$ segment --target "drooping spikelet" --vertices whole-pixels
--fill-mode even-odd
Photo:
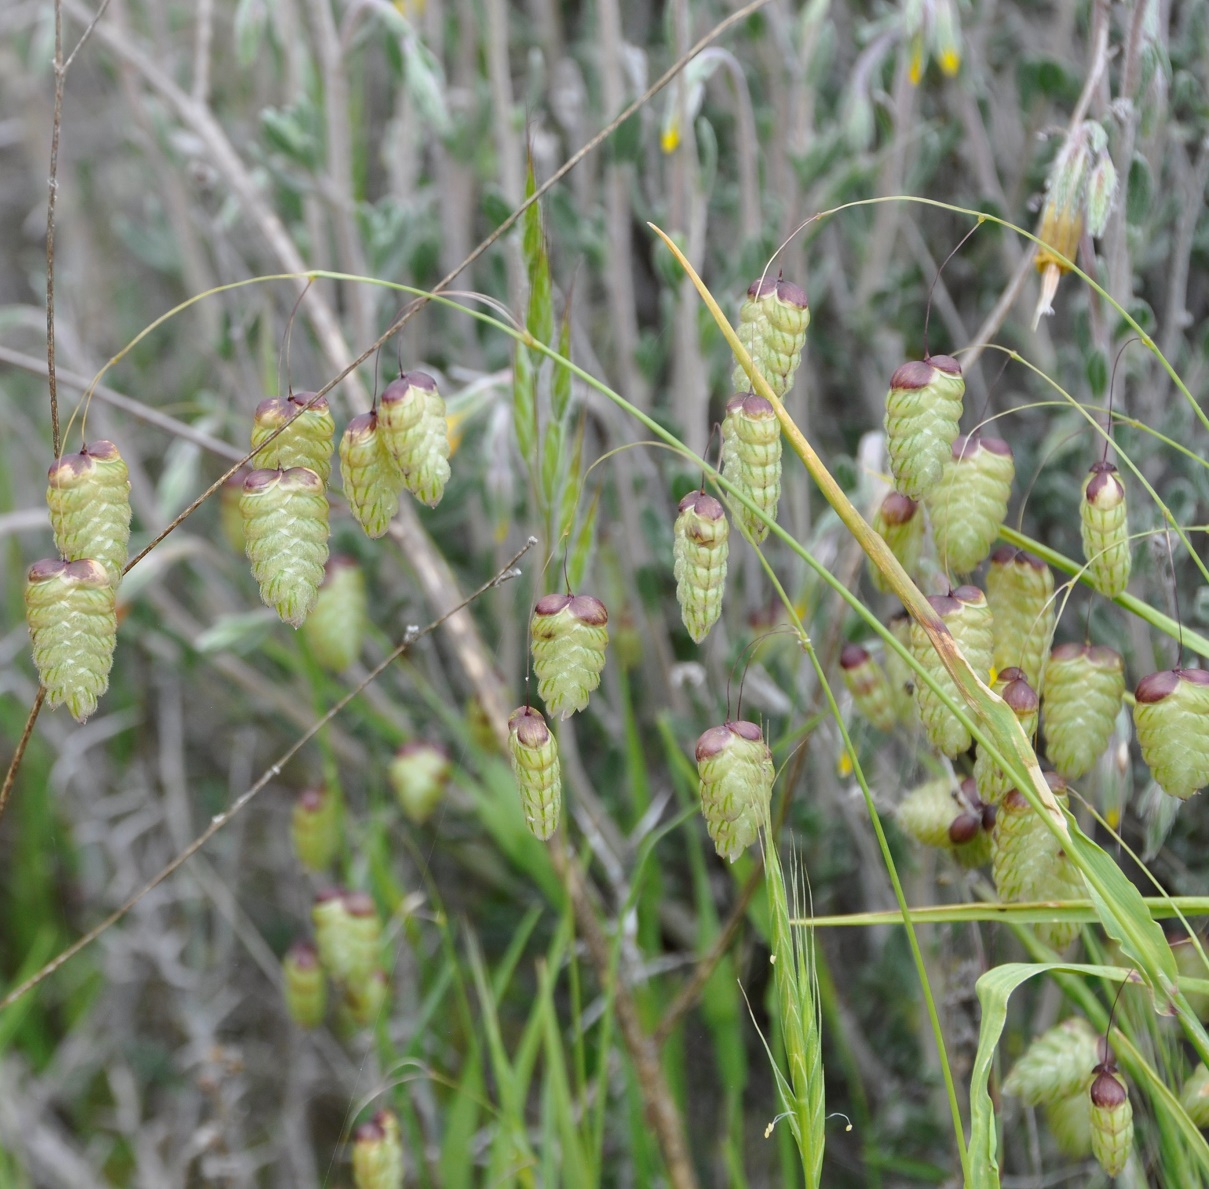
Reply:
[[[1209,669],[1173,669],[1150,674],[1140,681],[1135,690],[1134,722],[1142,757],[1160,787],[1170,796],[1186,799],[1209,784]]]
[[[863,646],[851,643],[844,646],[841,653],[840,664],[845,684],[852,696],[858,711],[878,729],[887,732],[893,730],[898,718],[893,691],[886,675],[882,668]]]
[[[421,740],[413,740],[402,745],[396,752],[388,768],[388,780],[404,813],[416,825],[426,822],[440,801],[450,778],[452,767],[448,752],[440,745]]]
[[[386,387],[380,401],[379,426],[387,451],[402,476],[403,484],[409,492],[428,506],[435,507],[440,501],[451,473],[449,462],[450,446],[445,403],[432,376],[419,370],[401,376]]]
[[[1096,1075],[1090,1087],[1092,1153],[1107,1175],[1114,1178],[1123,1171],[1133,1145],[1134,1131],[1132,1109],[1124,1080],[1110,1060],[1094,1067]]]
[[[1078,1093],[1045,1105],[1046,1122],[1061,1153],[1071,1160],[1082,1160],[1091,1155],[1091,1144],[1090,1097],[1086,1085]]]
[[[304,940],[293,944],[284,956],[282,970],[285,1003],[290,1016],[302,1029],[314,1029],[322,1023],[327,1006],[327,986],[326,975],[314,946]]]
[[[781,426],[772,405],[761,396],[737,394],[729,400],[722,426],[723,448],[723,477],[741,491],[770,520],[775,521],[781,486]],[[768,526],[746,506],[736,502],[734,512],[739,522],[754,542],[759,543],[767,536]]]
[[[915,673],[897,651],[887,645],[885,652],[885,670],[890,683],[897,717],[904,724],[911,724],[917,721],[917,706],[913,695],[916,678]],[[890,631],[904,648],[910,649],[911,628],[912,620],[906,612],[899,612],[888,621]]]
[[[338,1008],[338,1019],[344,1031],[351,1032],[373,1025],[386,1005],[390,995],[390,980],[383,969],[373,969],[365,979],[344,984]]]
[[[1013,1067],[1003,1083],[1003,1093],[1020,1098],[1026,1106],[1056,1103],[1076,1095],[1086,1095],[1094,1076],[1093,1069],[1100,1059],[1099,1037],[1083,1017],[1070,1017],[1036,1037]]]
[[[926,497],[938,557],[943,568],[952,573],[969,573],[987,556],[1005,517],[1014,475],[1014,461],[1010,447],[1003,439],[961,435],[955,439],[938,481]]]
[[[896,818],[903,831],[923,844],[951,852],[965,867],[977,867],[990,860],[990,830],[994,821],[994,811],[983,805],[971,778],[958,783],[946,776],[927,781],[911,790],[896,809]]]
[[[810,316],[806,294],[799,286],[779,278],[766,277],[750,285],[741,307],[738,336],[759,371],[777,396],[782,398],[792,385],[794,374],[799,366]],[[744,369],[736,363],[731,381],[736,390],[751,391],[751,383]]]
[[[324,785],[303,790],[295,802],[291,819],[291,837],[295,853],[302,864],[311,871],[319,872],[327,869],[338,851],[341,839],[341,806],[338,794]]]
[[[924,542],[925,524],[917,502],[897,492],[889,492],[882,501],[872,520],[872,528],[882,537],[898,561],[912,578],[916,576]],[[890,588],[884,576],[872,563],[868,561],[870,575],[876,589],[887,594]]]
[[[387,450],[377,410],[352,418],[342,435],[339,447],[341,475],[345,496],[356,520],[370,538],[375,539],[384,535],[398,508],[403,482],[401,473]]]
[[[343,890],[333,888],[319,892],[313,901],[311,913],[317,951],[321,962],[334,979],[342,979],[350,964],[348,954],[349,914]]]
[[[710,728],[699,737],[695,750],[699,779],[699,794],[708,832],[719,856],[733,862],[755,839],[768,814],[775,771],[772,755],[757,724],[746,721],[732,721]]]
[[[1022,669],[1011,667],[998,673],[992,688],[1012,710],[1027,738],[1031,740],[1036,730],[1040,701],[1035,691],[1025,678]],[[974,768],[974,777],[982,802],[997,806],[1014,783],[1006,772],[978,744]]]
[[[317,948],[323,965],[336,981],[354,983],[366,980],[379,965],[381,936],[381,924],[373,899],[365,893],[332,889],[318,894],[311,909]]]
[[[1003,902],[1066,900],[1086,897],[1086,889],[1081,876],[1056,839],[1019,790],[1013,788],[1004,797],[999,806],[992,838],[992,868],[996,888]],[[1075,921],[1042,922],[1035,926],[1038,937],[1056,949],[1063,949],[1078,934],[1079,924]],[[1067,799],[1065,784],[1056,774],[1046,773],[1056,800],[1063,805]]]
[[[509,746],[513,770],[521,796],[522,808],[527,826],[538,839],[547,840],[558,826],[561,806],[561,770],[556,740],[539,711],[525,705],[514,711],[509,720]]]
[[[1129,539],[1125,488],[1115,466],[1105,461],[1093,464],[1084,483],[1080,508],[1081,536],[1088,577],[1093,587],[1108,598],[1115,598],[1126,589],[1131,571],[1131,553]]]
[[[985,596],[975,587],[966,585],[945,596],[930,596],[929,602],[945,623],[959,649],[980,679],[987,680],[993,653],[993,621]],[[915,695],[923,724],[931,743],[952,759],[969,748],[972,739],[969,731],[928,685],[920,679],[915,685]],[[915,658],[945,691],[960,704],[961,695],[922,627],[913,621],[911,628],[911,649]]]
[[[321,478],[309,468],[294,468],[287,470],[256,470],[246,477],[240,503],[244,524],[247,554],[264,602],[275,609],[282,619],[296,628],[304,622],[316,601],[328,554],[328,504]]]
[[[270,470],[304,467],[316,473],[325,487],[330,477],[335,431],[335,423],[326,397],[316,397],[313,392],[292,394],[287,398],[271,398],[260,402],[255,411],[250,445],[254,450],[281,427],[288,426],[253,456],[252,463],[256,468]]]
[[[114,587],[109,573],[101,563],[90,559],[67,562],[48,558],[36,563],[29,569],[25,597],[26,618],[33,649],[33,655],[49,709],[65,703],[73,717],[82,722],[95,711],[100,696],[106,691],[116,643],[117,624]]]
[[[1054,647],[1046,664],[1043,681],[1043,728],[1047,758],[1057,772],[1069,780],[1075,780],[1088,772],[1108,745],[1125,693],[1124,665],[1121,655],[1107,646],[1066,643]]]
[[[359,657],[368,623],[368,604],[364,574],[356,561],[343,555],[328,559],[313,609],[303,625],[303,636],[311,653],[319,664],[334,672],[341,672],[351,666]]]
[[[986,581],[987,598],[993,614],[995,643],[993,664],[996,671],[1015,666],[1021,669],[1030,685],[1041,694],[1044,667],[1055,625],[1054,586],[1052,571],[1043,561],[1016,547],[1007,545],[997,548],[991,555]]]
[[[353,1147],[353,1172],[355,1189],[402,1189],[404,1181],[404,1158],[400,1131],[397,1119],[391,1110],[379,1110],[370,1122],[360,1125],[355,1132]]]
[[[608,639],[608,614],[604,604],[592,595],[548,594],[537,600],[531,620],[532,655],[539,693],[551,715],[564,719],[586,707],[591,692],[597,688],[605,662]]]
[[[242,555],[245,551],[245,542],[243,521],[240,506],[243,484],[249,472],[248,468],[241,467],[228,476],[219,492],[219,514],[222,533],[233,551]]]
[[[1209,1070],[1204,1063],[1198,1063],[1194,1071],[1185,1082],[1180,1093],[1180,1101],[1195,1126],[1202,1129],[1209,1126]]]
[[[929,360],[904,363],[894,372],[886,401],[884,421],[890,465],[897,491],[917,501],[926,496],[939,481],[958,431],[964,393],[964,382],[959,363],[949,356],[932,356]]]
[[[680,501],[674,528],[674,574],[677,585],[677,597],[684,624],[695,644],[702,641],[720,615],[727,571],[729,526],[722,503],[703,491],[692,491]]]
[[[61,457],[49,469],[46,495],[55,542],[64,560],[79,561],[91,558],[104,566],[116,587],[127,559],[131,520],[129,472],[117,448],[111,441],[100,440],[74,454]]]

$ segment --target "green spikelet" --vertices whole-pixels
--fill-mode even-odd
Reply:
[[[887,732],[893,729],[898,719],[893,690],[885,673],[864,647],[858,644],[846,644],[842,650],[840,660],[844,683],[853,697],[857,710],[878,729]]]
[[[608,640],[608,614],[604,604],[593,596],[548,594],[537,601],[531,620],[532,658],[540,694],[551,716],[564,719],[586,707],[591,692],[597,688],[604,665]]]
[[[327,986],[326,977],[314,945],[299,940],[287,951],[282,964],[284,995],[287,1010],[294,1022],[304,1029],[314,1029],[322,1023],[327,1006]]]
[[[926,497],[938,557],[943,568],[952,573],[969,573],[987,556],[1004,520],[1014,477],[1014,461],[1010,447],[1002,439],[960,435],[954,441],[939,478]]]
[[[321,872],[329,867],[340,847],[342,814],[339,796],[324,785],[304,790],[295,801],[291,819],[291,839],[295,853],[303,866],[312,871]]]
[[[347,892],[333,889],[320,893],[313,902],[312,915],[317,947],[323,965],[335,980],[346,983],[355,983],[367,980],[380,963],[381,924],[372,897],[360,892]]]
[[[962,586],[948,596],[932,596],[928,600],[948,628],[955,642],[976,674],[984,680],[989,673],[993,650],[993,620],[983,592],[972,586]],[[922,679],[915,685],[915,695],[922,721],[931,743],[952,759],[967,750],[971,743],[971,734]],[[922,627],[913,622],[911,628],[911,649],[914,656],[952,698],[960,703],[961,696]]]
[[[250,446],[254,451],[274,432],[284,426],[289,426],[253,456],[252,463],[256,468],[270,470],[303,467],[316,473],[325,487],[330,478],[335,432],[335,423],[326,397],[316,398],[313,392],[292,394],[287,398],[271,398],[260,402],[255,411]]]
[[[1180,1093],[1180,1102],[1196,1127],[1204,1129],[1209,1126],[1209,1071],[1203,1063],[1198,1063],[1194,1071],[1184,1084]]]
[[[1001,696],[1015,715],[1027,738],[1032,739],[1037,727],[1040,700],[1020,668],[1010,667],[997,674],[992,690]],[[987,804],[997,806],[1013,783],[1005,771],[996,764],[978,744],[974,768],[974,776],[981,800]]]
[[[806,293],[798,286],[779,277],[775,280],[767,277],[752,283],[741,307],[737,335],[761,374],[778,397],[783,397],[792,385],[794,374],[799,366],[810,318]],[[752,386],[744,369],[736,363],[732,381],[735,390],[750,391]]]
[[[342,889],[328,889],[317,894],[313,903],[311,912],[317,950],[322,964],[335,979],[343,979],[350,963],[348,953],[349,914]]]
[[[388,768],[388,780],[404,813],[416,826],[426,822],[439,803],[450,778],[452,767],[449,755],[443,747],[425,741],[415,740],[400,746]]]
[[[371,1122],[360,1125],[355,1132],[352,1158],[355,1189],[402,1189],[404,1182],[404,1157],[398,1121],[392,1111],[380,1110]]]
[[[73,717],[82,722],[95,711],[99,699],[106,691],[116,643],[117,625],[114,588],[109,573],[101,563],[90,559],[67,562],[49,558],[35,563],[29,570],[25,595],[26,616],[34,658],[49,709],[65,703]]]
[[[368,623],[368,606],[364,575],[358,563],[349,557],[335,556],[327,562],[314,607],[302,628],[303,636],[311,653],[319,664],[334,672],[341,672],[350,667],[359,657]]]
[[[1187,799],[1209,783],[1209,669],[1173,669],[1151,674],[1141,680],[1135,690],[1134,723],[1143,760],[1164,792],[1179,799]]]
[[[1044,668],[1055,626],[1054,585],[1052,571],[1043,561],[1020,549],[1005,544],[992,553],[986,579],[987,598],[994,618],[994,649],[993,666],[997,671],[1012,667],[1021,669],[1030,685],[1041,694]]]
[[[677,597],[685,627],[694,643],[700,644],[720,616],[727,573],[729,526],[722,503],[702,491],[692,491],[680,501],[674,528],[674,574],[677,585]]]
[[[404,487],[419,500],[433,508],[439,503],[451,473],[449,462],[450,448],[445,404],[432,377],[422,371],[413,371],[392,382],[383,392],[380,404],[379,425],[387,451],[402,476]]]
[[[701,805],[708,832],[720,856],[733,862],[755,839],[768,814],[775,771],[772,755],[757,724],[745,721],[734,721],[708,729],[699,737],[696,748]]]
[[[1115,598],[1126,589],[1131,571],[1131,555],[1128,533],[1126,498],[1125,488],[1115,466],[1104,460],[1093,465],[1084,483],[1080,512],[1082,542],[1088,577],[1093,587],[1106,597]]]
[[[1121,655],[1107,646],[1066,643],[1054,647],[1046,664],[1043,680],[1043,729],[1047,758],[1057,772],[1069,780],[1076,780],[1089,771],[1108,745],[1125,693],[1124,665]]]
[[[390,998],[390,984],[386,973],[380,969],[374,969],[367,978],[354,983],[348,983],[343,986],[339,1007],[339,1019],[343,1032],[352,1032],[374,1025]]]
[[[999,806],[992,836],[992,866],[994,883],[1003,902],[1065,900],[1086,897],[1087,893],[1081,877],[1054,837],[1020,792],[1013,788],[1003,798]],[[1037,936],[1056,949],[1063,949],[1078,934],[1079,926],[1074,920],[1036,924]],[[1057,801],[1063,805],[1067,799],[1065,783],[1051,772],[1048,776]]]
[[[723,448],[723,477],[746,495],[769,519],[775,521],[781,486],[782,450],[780,424],[770,403],[760,396],[737,394],[729,400],[722,426]],[[744,505],[736,505],[734,511],[741,525],[754,542],[759,543],[767,536],[768,526]]]
[[[46,495],[55,542],[65,561],[95,560],[104,566],[116,587],[127,560],[131,520],[129,471],[112,441],[100,440],[76,454],[64,456],[49,468]]]
[[[973,781],[968,778],[958,784],[946,776],[922,783],[904,797],[896,811],[896,818],[903,831],[924,845],[949,851],[966,867],[980,866],[990,861],[990,840],[989,829],[995,817],[980,801]]]
[[[356,520],[371,539],[382,537],[398,509],[400,493],[403,487],[402,476],[386,448],[377,411],[352,418],[342,435],[339,448],[341,474],[345,497]]]
[[[1124,1080],[1110,1061],[1096,1066],[1096,1075],[1090,1087],[1092,1153],[1106,1174],[1111,1177],[1119,1175],[1123,1170],[1132,1148],[1134,1131],[1132,1109]]]
[[[245,542],[243,520],[240,508],[240,502],[244,482],[250,472],[247,467],[241,467],[228,476],[219,492],[219,513],[222,532],[232,550],[241,555],[245,554]]]
[[[543,717],[537,710],[527,706],[515,710],[509,720],[509,746],[513,770],[520,792],[523,812],[527,826],[536,838],[547,840],[557,828],[561,809],[561,772],[557,744]]]
[[[1094,1074],[1093,1070],[1099,1059],[1099,1037],[1083,1017],[1071,1017],[1035,1038],[1004,1080],[1003,1093],[1019,1098],[1028,1106],[1058,1103],[1077,1095],[1085,1098]]]
[[[916,703],[913,695],[915,686],[915,673],[894,649],[887,647],[885,653],[885,670],[890,684],[897,717],[901,723],[908,725],[915,724],[918,716]],[[910,646],[912,620],[906,612],[900,612],[890,619],[887,626],[903,647],[909,650]]]
[[[1079,1093],[1046,1105],[1045,1110],[1046,1121],[1060,1151],[1071,1160],[1082,1160],[1091,1155],[1090,1098],[1086,1087]]]
[[[322,481],[315,472],[303,467],[283,471],[258,469],[246,477],[240,504],[244,524],[247,554],[264,603],[274,608],[283,620],[296,628],[304,622],[316,601],[328,554],[328,505]]]
[[[964,382],[958,362],[949,356],[933,356],[929,360],[904,363],[894,372],[886,402],[884,421],[890,465],[897,491],[915,500],[923,499],[939,481],[958,431],[964,393]]]
[[[897,492],[890,492],[883,500],[873,518],[872,527],[882,537],[893,554],[910,576],[916,577],[924,543],[925,523],[917,502]],[[878,568],[867,561],[871,578],[876,588],[883,593],[889,593],[890,587]]]

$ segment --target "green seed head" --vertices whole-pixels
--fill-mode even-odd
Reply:
[[[740,310],[738,336],[758,370],[778,397],[783,397],[792,385],[794,374],[799,366],[810,317],[806,293],[798,286],[779,278],[764,277],[750,286]],[[751,384],[746,372],[736,363],[732,379],[733,387],[742,390],[751,390]]]
[[[1014,461],[1010,447],[1002,439],[960,435],[954,440],[949,457],[942,467],[939,479],[927,495],[927,506],[932,524],[937,553],[943,568],[952,573],[969,573],[987,556],[1005,517],[1014,475]]]
[[[287,951],[282,964],[284,994],[287,1010],[294,1022],[304,1029],[314,1029],[322,1023],[326,1010],[327,996],[326,976],[314,946],[304,941],[298,941]]]
[[[1004,670],[998,675],[993,687],[1013,712],[1026,736],[1031,739],[1036,730],[1040,701],[1021,669],[1012,667]],[[979,744],[976,755],[974,775],[982,802],[996,806],[1014,783],[1003,769],[999,767]]]
[[[527,825],[536,838],[547,840],[557,828],[561,809],[561,771],[557,743],[540,712],[526,705],[514,711],[509,720],[509,747],[514,775],[520,792],[523,812]]]
[[[1103,1063],[1095,1067],[1096,1074],[1090,1088],[1092,1153],[1103,1169],[1111,1178],[1119,1175],[1123,1170],[1133,1145],[1134,1132],[1132,1110],[1124,1080],[1111,1063]]]
[[[252,449],[261,445],[278,429],[283,430],[255,454],[252,461],[257,468],[287,470],[294,467],[304,467],[316,473],[325,487],[330,477],[335,431],[335,423],[326,397],[318,397],[312,392],[303,392],[284,398],[271,398],[260,402],[255,412],[251,440]]]
[[[701,735],[696,746],[700,798],[707,829],[719,855],[733,862],[755,839],[768,814],[775,771],[772,755],[757,724],[736,720],[711,728]]]
[[[380,404],[379,424],[386,449],[402,477],[404,487],[422,502],[433,508],[440,502],[451,472],[448,460],[451,452],[445,403],[432,376],[420,371],[413,371],[392,382],[383,392]]]
[[[964,383],[959,364],[949,356],[933,356],[929,360],[904,363],[895,371],[887,397],[884,422],[891,469],[897,491],[919,501],[935,487],[951,454],[962,410]]]
[[[1083,496],[1080,506],[1081,535],[1089,580],[1096,590],[1108,598],[1115,598],[1126,589],[1132,565],[1128,530],[1125,488],[1115,466],[1106,462],[1097,462],[1092,466],[1083,486]]]
[[[841,653],[840,664],[844,682],[852,696],[858,711],[878,729],[887,732],[893,729],[898,719],[892,688],[884,671],[863,646],[856,644],[846,644]]]
[[[717,499],[700,491],[692,491],[680,501],[674,528],[674,573],[682,619],[695,644],[702,641],[720,615],[726,578],[729,548],[729,527],[722,504]]]
[[[992,552],[987,572],[986,591],[994,622],[994,649],[993,666],[997,671],[1013,666],[1021,669],[1030,685],[1042,693],[1042,678],[1055,623],[1054,584],[1052,572],[1043,561],[1016,547],[1005,545]]]
[[[1093,1077],[1093,1068],[1099,1060],[1099,1037],[1083,1017],[1071,1017],[1036,1037],[1003,1082],[1003,1093],[1019,1098],[1028,1106],[1058,1103],[1076,1095],[1085,1097]]]
[[[591,692],[597,688],[604,665],[608,640],[608,614],[604,604],[593,596],[549,594],[538,600],[531,619],[532,655],[539,693],[551,714],[564,719],[586,707]]]
[[[372,1121],[359,1126],[354,1135],[352,1163],[355,1189],[402,1189],[405,1170],[401,1135],[397,1119],[392,1111],[379,1110]]]
[[[1173,669],[1151,674],[1141,680],[1135,690],[1134,722],[1142,758],[1165,793],[1184,800],[1209,784],[1209,669]]]
[[[722,426],[723,448],[723,477],[740,491],[770,520],[775,521],[781,486],[782,462],[781,426],[772,405],[761,396],[737,394],[728,402]],[[742,526],[754,542],[759,543],[767,536],[769,526],[745,505],[737,505],[734,510]]]
[[[325,575],[318,591],[315,606],[303,625],[302,634],[312,654],[319,664],[333,672],[341,672],[350,667],[359,657],[368,623],[368,607],[364,574],[356,561],[349,557],[337,556],[329,559],[325,566]]]
[[[1200,1128],[1209,1127],[1209,1071],[1203,1063],[1198,1063],[1192,1074],[1183,1085],[1180,1094],[1181,1103],[1194,1125]]]
[[[377,411],[353,417],[342,436],[339,449],[342,480],[345,496],[356,520],[369,537],[375,539],[383,536],[398,509],[399,494],[403,488],[403,477],[386,447]]]
[[[451,775],[452,767],[448,752],[439,745],[420,740],[414,740],[401,746],[396,753],[388,769],[388,779],[404,813],[414,824],[420,825],[427,821],[439,803]]]
[[[1125,688],[1124,667],[1121,655],[1107,646],[1066,643],[1053,648],[1046,664],[1043,682],[1043,725],[1047,757],[1056,770],[1068,780],[1076,780],[1090,770],[1107,746],[1124,699]]]
[[[301,863],[311,871],[321,872],[329,867],[339,849],[341,838],[341,808],[339,796],[324,785],[303,790],[296,799],[291,820],[291,836],[295,852]]]
[[[916,577],[923,548],[925,529],[925,523],[917,502],[897,492],[890,492],[882,501],[872,519],[872,528],[882,537],[893,554],[910,576]],[[890,587],[879,569],[869,561],[869,573],[876,588],[883,593],[889,593]]]
[[[65,561],[78,561],[91,558],[104,566],[116,587],[128,556],[131,516],[128,471],[118,449],[112,442],[101,440],[87,446],[79,453],[62,457],[49,468],[46,496],[56,545]]]

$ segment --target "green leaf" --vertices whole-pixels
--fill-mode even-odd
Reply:
[[[518,345],[514,357],[513,382],[513,412],[514,428],[521,457],[532,464],[537,432],[536,410],[535,373],[531,357],[528,351]]]
[[[568,563],[568,577],[573,591],[581,585],[585,576],[593,542],[600,498],[598,490],[583,517],[570,552]]]
[[[569,406],[572,390],[572,374],[569,369],[556,363],[553,372],[551,382],[551,405],[554,418],[560,421],[564,419]],[[558,352],[564,359],[571,360],[571,295],[568,294],[561,322],[558,346]]]

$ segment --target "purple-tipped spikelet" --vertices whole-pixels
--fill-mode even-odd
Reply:
[[[993,653],[993,620],[983,592],[972,586],[962,586],[947,596],[931,596],[928,601],[944,622],[958,647],[973,670],[983,681],[988,676]],[[952,759],[967,750],[972,742],[970,733],[930,686],[920,679],[914,688],[921,719],[931,743]],[[911,651],[918,662],[952,698],[960,703],[961,695],[923,628],[913,621],[911,628]]]
[[[390,984],[387,974],[381,969],[374,969],[368,976],[344,983],[338,1008],[339,1019],[344,1031],[353,1032],[373,1025],[378,1019],[390,998]]]
[[[561,770],[556,740],[540,712],[526,705],[514,711],[509,720],[509,747],[513,770],[521,796],[522,808],[527,826],[538,839],[547,840],[558,826],[561,806]]]
[[[891,646],[885,649],[885,669],[891,688],[897,719],[907,725],[916,723],[918,715],[914,694],[916,675],[905,660]],[[910,650],[911,629],[912,620],[905,611],[892,616],[886,626],[905,649]]]
[[[932,356],[927,360],[904,363],[894,372],[886,401],[884,421],[890,465],[897,491],[919,501],[938,483],[958,432],[965,386],[959,363],[950,356]]]
[[[971,778],[956,784],[950,777],[940,777],[916,786],[901,801],[895,812],[899,826],[907,834],[924,845],[951,852],[963,866],[974,867],[987,863],[990,858],[989,830],[995,815],[982,804]]]
[[[1133,1145],[1134,1131],[1132,1109],[1124,1080],[1110,1060],[1095,1066],[1095,1076],[1090,1088],[1092,1153],[1107,1175],[1114,1178],[1123,1171]]]
[[[1027,738],[1032,739],[1037,727],[1040,700],[1021,668],[1009,667],[998,673],[992,688],[1012,710]],[[974,776],[981,799],[986,804],[997,805],[1014,783],[1003,769],[978,744],[974,768]]]
[[[1124,699],[1125,687],[1124,667],[1121,654],[1106,646],[1065,642],[1053,648],[1045,667],[1043,682],[1043,727],[1047,758],[1057,772],[1069,780],[1076,780],[1090,770],[1107,746]]]
[[[1125,487],[1115,466],[1105,461],[1093,464],[1084,483],[1080,509],[1081,535],[1088,577],[1093,587],[1106,597],[1115,598],[1126,589],[1131,571],[1131,554],[1129,538]]]
[[[1209,1070],[1204,1063],[1198,1063],[1192,1074],[1185,1082],[1180,1093],[1180,1101],[1195,1126],[1203,1129],[1209,1126]]]
[[[308,1030],[318,1027],[322,1022],[326,1011],[327,999],[326,975],[314,946],[304,941],[297,941],[290,947],[283,959],[282,970],[285,1003],[290,1017],[301,1027]]]
[[[781,486],[782,461],[781,426],[772,405],[762,396],[737,394],[728,401],[722,427],[723,449],[723,477],[740,491],[770,520],[775,521]],[[736,502],[734,513],[747,533],[756,544],[764,540],[769,530],[767,524],[745,505]]]
[[[897,492],[889,492],[881,502],[872,520],[872,527],[884,540],[895,557],[911,577],[916,576],[923,547],[925,532],[924,517],[917,502]],[[867,562],[871,578],[876,588],[883,593],[888,593],[890,588],[884,576],[871,562]]]
[[[405,815],[417,826],[426,822],[440,801],[451,775],[452,767],[448,751],[440,745],[420,740],[413,740],[401,746],[396,752],[388,768],[388,780]]]
[[[993,666],[997,671],[1013,666],[1021,669],[1030,685],[1041,694],[1044,667],[1055,625],[1054,586],[1052,571],[1043,561],[1011,545],[998,547],[991,555],[986,580],[986,594],[994,619],[994,649]]]
[[[758,725],[745,721],[733,721],[708,729],[699,737],[695,751],[699,777],[699,794],[708,832],[720,856],[733,862],[755,839],[768,814],[775,771],[773,758]]]
[[[303,636],[311,653],[319,664],[333,672],[343,672],[359,658],[368,623],[368,604],[364,574],[356,561],[349,557],[335,556],[326,562],[323,580],[318,590],[315,605],[302,628]]]
[[[387,386],[380,401],[379,427],[387,451],[402,477],[404,487],[415,497],[430,507],[435,507],[440,501],[451,473],[448,460],[451,452],[445,404],[432,377],[420,370],[404,374]]]
[[[398,1120],[392,1111],[380,1109],[370,1122],[359,1125],[354,1136],[352,1162],[355,1189],[402,1189],[404,1181],[404,1157]]]
[[[1019,1098],[1028,1106],[1056,1103],[1077,1095],[1086,1095],[1093,1077],[1093,1069],[1099,1060],[1099,1037],[1083,1017],[1070,1017],[1036,1037],[1015,1064],[1003,1083],[1003,1094]]]
[[[936,483],[927,494],[926,500],[938,557],[943,568],[952,573],[968,574],[987,556],[1004,520],[1014,477],[1014,461],[1010,446],[1001,439],[971,435],[956,437]]]
[[[240,502],[244,482],[250,472],[247,467],[241,467],[227,477],[219,492],[219,513],[221,530],[232,550],[241,555],[245,552],[245,540],[242,514],[240,510]]]
[[[840,664],[844,682],[852,696],[858,711],[878,729],[887,732],[893,729],[898,719],[893,692],[888,679],[882,668],[862,645],[851,643],[844,646],[841,653]]]
[[[313,470],[298,467],[287,470],[256,470],[246,477],[240,503],[244,524],[247,554],[264,603],[274,608],[283,621],[299,628],[314,606],[328,556],[328,504],[322,480]]]
[[[1171,669],[1148,675],[1139,682],[1135,691],[1134,723],[1143,759],[1164,793],[1185,800],[1209,783],[1209,669]]]
[[[80,723],[95,711],[99,699],[106,691],[116,643],[117,623],[114,586],[109,572],[102,563],[89,559],[67,562],[50,558],[37,562],[29,569],[25,594],[25,608],[33,655],[49,708],[64,704]]]
[[[65,561],[92,559],[105,567],[114,586],[119,582],[127,559],[131,519],[129,473],[117,447],[111,441],[100,440],[74,454],[61,457],[49,469],[46,495],[55,543]]]
[[[680,501],[674,528],[674,575],[677,585],[677,597],[685,627],[694,643],[701,643],[719,617],[722,607],[729,551],[729,526],[722,504],[715,498],[701,491],[692,491]]]
[[[330,889],[318,894],[311,909],[317,947],[322,963],[334,979],[343,983],[365,980],[379,965],[381,934],[381,924],[372,898],[364,893]]]
[[[752,283],[741,306],[737,335],[758,370],[778,397],[783,397],[792,385],[794,374],[799,366],[810,318],[807,296],[799,286],[779,278],[765,277]],[[749,391],[752,387],[749,376],[737,362],[731,379],[735,389]]]
[[[284,426],[282,432],[253,456],[252,463],[256,468],[269,470],[302,467],[315,472],[326,487],[330,477],[335,430],[335,423],[326,397],[316,397],[313,392],[303,392],[284,398],[271,398],[260,402],[255,411],[250,446],[255,450],[274,432]]]
[[[296,799],[291,818],[291,837],[295,853],[303,866],[312,871],[321,872],[329,867],[339,848],[341,836],[341,806],[338,794],[324,785],[303,790]]]
[[[384,535],[399,506],[399,495],[403,488],[403,477],[387,449],[377,410],[352,418],[342,435],[339,448],[341,474],[345,497],[356,520],[370,538],[375,539]]]
[[[531,619],[532,656],[534,671],[538,679],[538,690],[551,716],[564,719],[586,707],[590,694],[598,687],[605,661],[608,641],[608,614],[603,602],[592,596],[551,593],[543,596],[537,601]]]

